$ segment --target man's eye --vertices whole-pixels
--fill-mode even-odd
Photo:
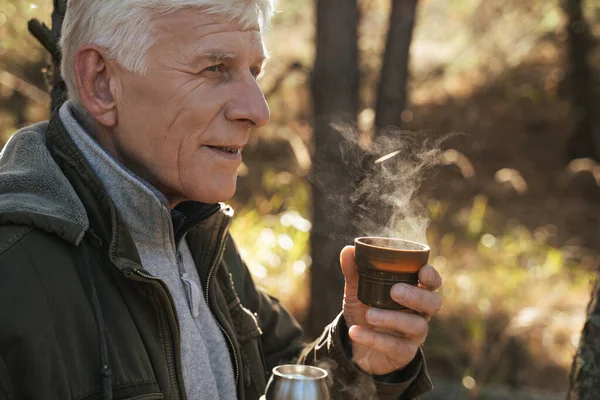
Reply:
[[[204,71],[215,72],[224,72],[224,65],[222,64],[216,64],[218,65],[211,66],[205,69]]]

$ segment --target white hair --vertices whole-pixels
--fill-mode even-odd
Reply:
[[[138,73],[146,72],[145,54],[154,42],[156,32],[153,28],[153,18],[185,8],[197,8],[211,14],[223,16],[225,21],[235,21],[245,29],[258,25],[262,31],[267,25],[274,11],[275,0],[68,0],[60,42],[62,54],[61,73],[67,87],[69,99],[80,109],[81,105],[77,89],[74,68],[74,55],[78,48],[85,44],[95,44],[105,49],[109,57],[118,61],[125,69]]]

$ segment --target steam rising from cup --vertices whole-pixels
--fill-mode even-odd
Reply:
[[[348,124],[336,122],[333,126],[344,138],[341,147],[343,161],[348,169],[350,178],[354,180],[354,192],[349,194],[353,209],[353,223],[355,236],[369,236],[390,237],[426,243],[426,231],[429,224],[429,219],[424,208],[417,198],[419,188],[434,166],[439,164],[443,153],[441,146],[451,135],[440,136],[430,132],[412,132],[391,128],[381,131],[368,146],[360,146],[357,129]],[[332,196],[348,196],[347,193],[332,194]]]

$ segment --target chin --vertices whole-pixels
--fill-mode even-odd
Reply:
[[[216,182],[206,185],[202,185],[187,196],[187,199],[209,204],[228,201],[232,198],[236,190],[236,184],[234,179],[233,184],[229,183],[224,183],[220,185]]]

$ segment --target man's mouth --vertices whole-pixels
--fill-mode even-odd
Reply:
[[[214,146],[209,145],[205,146],[216,152],[224,156],[230,157],[234,157],[236,158],[241,157],[241,153],[242,147],[236,146]]]
[[[239,153],[241,152],[241,148],[228,147],[220,146],[206,146],[208,147],[216,149],[230,153],[234,154]]]
[[[242,150],[241,149],[232,147],[214,146],[209,146],[207,147],[211,147],[214,149],[222,150],[227,152],[230,153],[238,153]]]

